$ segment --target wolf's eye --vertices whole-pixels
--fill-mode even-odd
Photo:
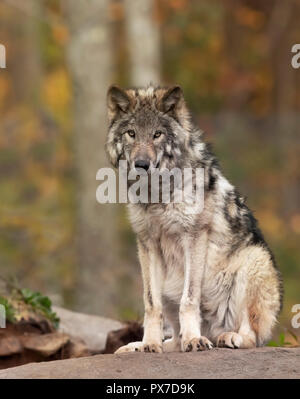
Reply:
[[[128,130],[126,133],[132,138],[136,137],[135,136],[135,132],[132,130]]]
[[[158,130],[154,133],[153,138],[155,139],[159,138],[162,134],[163,133],[159,130]]]

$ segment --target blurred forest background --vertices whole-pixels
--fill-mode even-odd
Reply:
[[[212,142],[225,174],[247,198],[275,255],[284,279],[285,297],[281,325],[290,328],[292,304],[300,303],[300,167],[299,163],[300,145],[300,71],[291,67],[292,45],[300,42],[300,0],[123,0],[0,0],[0,42],[6,46],[8,66],[0,71],[0,276],[17,276],[21,285],[50,295],[56,303],[72,309],[124,319],[134,319],[142,315],[142,284],[136,254],[135,238],[127,221],[125,206],[97,204],[95,195],[98,184],[95,177],[99,168],[108,165],[104,150],[107,123],[105,105],[107,88],[112,82],[122,86],[145,85],[149,83],[180,84],[197,123],[206,133],[207,140]]]

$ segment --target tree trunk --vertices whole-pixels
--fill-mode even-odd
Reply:
[[[14,7],[15,11],[13,15],[15,20],[11,25],[10,29],[16,41],[18,51],[15,55],[14,63],[11,63],[9,66],[13,76],[13,91],[15,100],[20,104],[27,103],[39,104],[40,88],[43,72],[40,54],[40,20],[43,10],[43,5],[37,0],[27,0],[25,5],[21,0],[6,1],[7,6]]]
[[[160,46],[159,29],[153,18],[153,0],[141,0],[137,1],[133,0],[125,0],[125,18],[128,40],[128,47],[130,59],[130,80],[132,85],[139,86],[144,86],[150,83],[156,84],[160,84]]]
[[[78,173],[78,250],[79,258],[78,281],[75,301],[79,310],[87,312],[113,315],[118,296],[113,294],[117,291],[116,266],[120,263],[117,212],[117,205],[109,204],[100,204],[96,202],[96,190],[99,183],[96,179],[96,173],[98,169],[107,165],[104,147],[107,126],[106,121],[106,94],[110,81],[110,76],[112,61],[109,29],[108,22],[108,0],[67,0],[62,3],[64,7],[70,30],[70,41],[68,47],[68,62],[73,81],[74,95],[74,140],[76,156],[75,160]]]

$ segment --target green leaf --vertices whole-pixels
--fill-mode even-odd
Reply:
[[[40,302],[41,306],[45,307],[47,309],[51,310],[51,305],[52,305],[51,301],[48,297],[44,296],[41,296],[39,299],[39,304]]]
[[[284,333],[280,333],[279,338],[279,346],[284,346],[285,339],[285,335]]]
[[[22,298],[26,304],[30,305],[33,309],[33,310],[41,312],[47,319],[49,319],[56,329],[58,328],[59,323],[59,319],[56,314],[57,313],[53,312],[51,308],[52,304],[51,300],[46,296],[44,296],[39,292],[34,292],[30,290],[25,288],[20,290],[22,297]]]
[[[21,293],[25,302],[30,301],[31,301],[34,296],[37,293],[35,293],[30,290],[26,288],[22,288],[24,289],[21,289]]]
[[[268,342],[267,346],[272,347],[277,347],[280,346],[276,343],[278,342],[273,341],[269,341],[269,344]]]

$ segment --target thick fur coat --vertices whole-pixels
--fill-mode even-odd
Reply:
[[[178,350],[193,351],[211,349],[213,345],[234,348],[247,348],[262,345],[269,339],[281,307],[282,297],[281,279],[273,257],[251,212],[243,199],[223,175],[218,163],[209,146],[204,142],[202,132],[193,125],[180,88],[176,86],[171,88],[121,89],[113,85],[108,92],[108,106],[109,126],[106,149],[112,164],[117,168],[119,160],[126,160],[130,168],[140,167],[150,173],[153,168],[164,169],[181,168],[204,168],[204,209],[200,212],[191,212],[187,203],[129,204],[130,221],[137,236],[139,258],[143,275],[145,312],[143,341],[131,343],[119,349],[118,353],[133,351],[148,351],[157,352]],[[163,332],[164,317],[168,319],[173,329],[173,338],[164,341]]]

